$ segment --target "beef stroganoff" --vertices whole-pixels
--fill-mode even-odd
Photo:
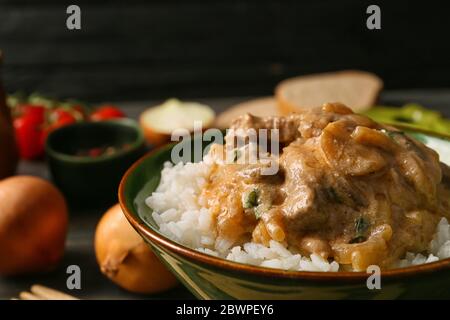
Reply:
[[[436,261],[450,256],[450,228],[447,221],[450,217],[450,169],[441,162],[436,152],[397,129],[379,124],[364,116],[356,114],[340,103],[328,103],[320,107],[283,117],[268,117],[262,118],[246,115],[236,119],[230,128],[244,133],[248,130],[278,129],[279,150],[270,150],[266,158],[276,161],[278,170],[271,175],[261,174],[268,162],[248,162],[239,160],[251,158],[251,152],[258,158],[258,146],[253,142],[233,150],[233,161],[223,161],[233,140],[228,134],[225,145],[214,144],[202,162],[172,165],[168,162],[162,172],[161,181],[157,189],[145,202],[153,209],[153,216],[163,234],[174,240],[205,253],[243,263],[290,270],[325,271],[364,270],[370,265],[378,265],[384,269]]]

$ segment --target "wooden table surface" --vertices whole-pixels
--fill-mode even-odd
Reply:
[[[188,290],[181,286],[164,293],[155,295],[135,295],[122,290],[113,284],[100,273],[93,249],[93,238],[96,225],[104,210],[104,209],[84,211],[70,210],[69,232],[66,244],[65,256],[58,269],[48,274],[42,275],[35,275],[7,278],[0,278],[0,299],[9,299],[17,295],[21,291],[26,290],[32,285],[38,283],[66,292],[83,299],[194,299]],[[398,105],[410,101],[423,103],[427,106],[438,110],[450,117],[450,90],[412,90],[408,91],[387,91],[383,93],[381,99],[382,103]],[[49,179],[49,174],[45,162],[23,162],[19,164],[18,174],[26,174],[38,176]],[[82,286],[80,290],[69,291],[66,287],[66,267],[74,264],[80,266],[82,275],[81,282]],[[136,118],[145,108],[159,102],[134,102],[116,103],[121,106],[131,118]],[[218,113],[234,103],[245,100],[246,98],[238,98],[208,99],[195,99],[213,107]]]

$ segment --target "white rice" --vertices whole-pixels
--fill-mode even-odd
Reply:
[[[202,189],[206,182],[210,172],[212,161],[207,155],[203,162],[172,165],[171,163],[166,163],[161,175],[161,181],[155,192],[146,199],[146,204],[153,209],[153,217],[163,234],[174,241],[210,255],[224,258],[237,262],[259,266],[289,270],[306,271],[338,271],[340,266],[336,261],[330,262],[315,254],[304,256],[290,250],[280,243],[272,240],[269,247],[251,242],[246,243],[242,246],[237,246],[230,248],[230,244],[216,241],[212,223],[213,219],[209,210],[202,205],[199,196]],[[436,233],[430,244],[428,256],[412,253],[407,253],[404,259],[398,261],[393,267],[403,267],[431,262],[450,257],[450,226],[445,218],[442,218],[437,227]]]

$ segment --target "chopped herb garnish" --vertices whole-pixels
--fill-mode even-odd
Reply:
[[[355,224],[355,237],[349,242],[350,244],[363,242],[367,240],[366,234],[370,225],[369,221],[368,220],[362,217],[360,217],[356,219]]]
[[[246,209],[253,208],[259,205],[259,190],[256,188],[255,188],[246,195],[244,199],[243,206]]]
[[[325,188],[325,192],[327,197],[330,201],[338,203],[342,203],[343,202],[341,198],[334,188],[332,187],[327,187],[329,188]]]
[[[370,224],[365,218],[361,217],[359,217],[355,222],[355,230],[357,235],[361,235],[365,234],[368,229],[370,225]]]

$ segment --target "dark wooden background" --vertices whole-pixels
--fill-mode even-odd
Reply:
[[[401,104],[408,101],[416,101],[437,109],[450,116],[450,12],[445,1],[390,1],[342,0],[338,1],[224,0],[162,0],[156,1],[134,0],[124,1],[0,0],[0,45],[5,57],[3,77],[8,91],[36,91],[61,97],[73,97],[90,101],[141,100],[132,104],[121,104],[134,119],[154,100],[172,96],[197,98],[214,107],[217,112],[240,100],[239,96],[270,95],[276,82],[293,75],[351,68],[365,69],[377,73],[384,79],[387,90],[381,96],[381,103]],[[161,295],[141,297],[125,293],[100,275],[92,247],[95,226],[103,209],[96,212],[72,212],[65,259],[55,273],[39,277],[33,276],[0,280],[0,299],[9,299],[34,283],[40,283],[65,291],[65,267],[70,264],[79,264],[83,271],[83,291],[71,294],[87,299],[120,298],[193,298],[186,290],[180,287]],[[65,28],[66,6],[75,3],[82,7],[82,31],[70,31]],[[382,8],[382,30],[370,31],[365,28],[366,7],[374,2]],[[46,164],[21,162],[19,174],[30,174],[48,178]],[[210,99],[229,96],[234,98]]]
[[[143,0],[115,1],[100,0],[78,1],[44,0],[1,0],[0,5],[0,46],[5,55],[4,78],[8,90],[37,91],[63,97],[74,97],[93,101],[149,99],[171,96],[196,97],[257,95],[270,94],[278,81],[293,75],[349,68],[358,68],[375,72],[385,79],[387,89],[450,87],[450,43],[448,36],[450,29],[450,13],[445,1],[367,1],[363,0],[319,1],[211,0],[207,1],[191,0],[176,1],[172,0],[147,1]],[[80,5],[82,12],[82,31],[70,31],[65,28],[66,6],[73,3]],[[373,3],[380,5],[382,12],[382,30],[370,31],[365,26],[367,6]]]

